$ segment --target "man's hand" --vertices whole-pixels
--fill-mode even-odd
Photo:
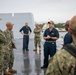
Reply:
[[[51,38],[48,34],[47,37],[47,39],[50,39]]]
[[[26,35],[22,32],[21,33],[22,35]]]
[[[44,37],[45,40],[48,39],[52,38],[48,35],[46,36],[48,37]]]
[[[31,32],[27,35],[29,36],[31,33]]]
[[[30,34],[29,32],[28,37]]]

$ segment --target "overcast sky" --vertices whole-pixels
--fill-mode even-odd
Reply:
[[[55,22],[64,22],[69,19],[71,19],[75,14],[76,16],[76,0],[0,0],[0,13],[27,13],[29,12],[33,13],[34,18],[36,22],[47,22],[49,20],[53,20]]]

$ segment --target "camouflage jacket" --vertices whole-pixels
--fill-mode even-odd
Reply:
[[[3,32],[3,31],[0,30],[0,45],[2,43],[6,43],[6,38]]]
[[[6,52],[7,47],[9,50],[7,43],[7,39],[3,31],[0,30],[0,50],[2,50],[2,52]]]
[[[55,56],[54,56],[52,60],[50,60],[50,62],[46,72],[46,75],[74,75],[74,71],[76,64],[76,59],[67,51],[63,49],[59,51],[58,51]],[[73,43],[70,44],[75,45]]]
[[[14,46],[15,44],[14,45],[14,40],[13,31],[11,31],[5,30],[4,32],[7,39],[8,44],[11,49],[13,44]]]
[[[6,38],[2,31],[0,29],[0,71],[2,69],[3,57],[2,50],[3,52],[2,47],[5,42],[6,44]]]
[[[40,35],[41,29],[39,28],[35,28],[34,31],[35,37],[39,37],[40,39]]]

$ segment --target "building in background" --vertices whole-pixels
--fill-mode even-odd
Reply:
[[[6,22],[10,21],[11,22],[14,24],[13,33],[14,31],[14,37],[17,38],[22,38],[22,36],[19,31],[22,26],[24,26],[26,21],[28,22],[30,27],[31,27],[31,28],[33,32],[34,26],[34,22],[35,24],[33,14],[31,13],[12,13],[14,14],[10,13],[0,13],[0,17],[3,19],[0,21],[0,29],[5,30],[6,28]],[[30,38],[34,38],[33,33],[32,33],[30,37]]]

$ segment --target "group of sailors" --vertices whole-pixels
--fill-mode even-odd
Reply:
[[[62,49],[58,51],[56,51],[56,39],[57,41],[59,37],[59,33],[58,31],[54,26],[54,22],[52,20],[48,22],[49,26],[50,27],[46,29],[43,36],[43,37],[45,41],[44,46],[43,50],[44,48],[44,62],[42,67],[41,65],[41,69],[47,68],[46,75],[76,75],[76,16],[74,16],[71,20],[67,21],[65,25],[65,29],[69,32],[65,35],[64,40],[64,44]],[[13,24],[11,22],[7,22],[6,24],[6,28],[7,27],[5,31],[0,30],[0,75],[2,75],[2,72],[5,75],[11,75],[12,73],[16,73],[17,71],[13,69],[14,57],[13,49],[17,47],[15,46],[14,42],[14,38],[12,28],[13,28]],[[31,28],[28,25],[28,21],[27,23],[26,21],[25,26],[22,27],[19,32],[23,35],[23,52],[24,52],[26,51],[24,50],[29,51],[28,44],[29,46],[29,36],[32,32]],[[35,46],[34,51],[37,51],[37,46],[39,46],[39,52],[41,55],[41,40],[40,36],[41,28],[38,27],[38,24],[35,24],[36,27],[35,28],[33,32],[35,34],[34,37],[34,44]],[[49,59],[49,54],[50,56],[50,62]]]
[[[13,49],[16,48],[15,44],[14,43],[13,30],[12,32],[13,24],[11,22],[7,22],[6,25],[6,27],[5,31],[2,31],[0,28],[0,75],[3,75],[1,74],[6,75],[12,75],[10,74],[15,73],[18,72],[14,69],[13,68],[14,60],[14,56]],[[0,20],[1,20],[1,19],[0,18]]]

